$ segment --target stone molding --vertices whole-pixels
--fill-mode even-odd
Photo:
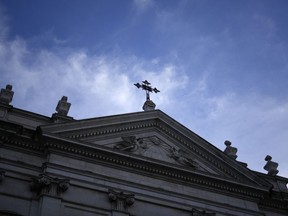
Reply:
[[[261,186],[254,185],[238,184],[238,178],[233,178],[229,180],[221,179],[223,177],[210,176],[206,174],[190,172],[188,170],[178,169],[172,166],[160,164],[155,162],[144,162],[136,156],[127,158],[125,154],[115,154],[115,151],[111,151],[100,146],[94,147],[86,145],[84,146],[76,140],[67,140],[62,138],[58,138],[57,135],[50,134],[46,134],[42,131],[39,135],[41,141],[36,141],[26,138],[18,136],[13,138],[7,134],[5,137],[4,133],[0,138],[7,144],[18,146],[30,151],[33,150],[44,154],[45,149],[50,150],[64,151],[66,153],[74,154],[86,158],[114,164],[129,168],[140,170],[158,175],[165,176],[171,179],[183,181],[194,184],[200,185],[218,190],[222,190],[255,198],[259,198],[263,197],[263,192],[266,192],[266,188]],[[186,148],[190,149],[211,163],[219,166],[227,172],[232,173],[226,168],[216,161],[211,157],[204,153],[195,145],[190,145],[191,140],[187,137],[180,136],[178,132],[174,133],[173,129],[154,119],[155,120],[142,121],[142,124],[138,124],[127,126],[127,130],[131,130],[136,128],[140,129],[150,127],[155,127],[163,131],[182,145],[186,145]],[[110,133],[116,133],[115,130],[106,131]],[[117,127],[118,132],[121,132],[121,127]],[[240,179],[239,182],[243,182]]]
[[[135,200],[135,194],[130,194],[122,192],[124,191],[119,191],[119,192],[112,189],[109,189],[108,192],[108,196],[110,203],[111,201],[112,208],[113,210],[124,211],[128,211],[128,208],[134,204]]]
[[[229,191],[231,193],[241,194],[249,197],[258,199],[263,197],[264,188],[258,188],[258,187],[240,184],[228,180],[220,179],[215,176],[215,178],[207,175],[194,172],[188,170],[178,169],[172,166],[172,167],[153,162],[142,161],[142,160],[137,158],[137,156],[134,158],[129,155],[129,158],[118,156],[120,155],[114,155],[114,152],[107,152],[104,150],[93,148],[94,147],[86,148],[74,147],[71,143],[67,144],[63,143],[60,145],[55,142],[51,143],[49,142],[45,143],[46,148],[64,151],[67,153],[75,154],[103,162],[110,163],[124,167],[140,170],[150,173],[167,177],[170,179],[185,181],[185,183],[191,183],[219,190]]]
[[[11,137],[1,136],[0,138],[7,144],[15,145],[23,148],[32,150],[43,153],[45,149],[49,151],[53,149],[60,151],[65,151],[66,153],[75,154],[79,156],[84,157],[88,159],[99,160],[102,162],[110,163],[124,167],[140,170],[158,175],[164,176],[174,180],[185,181],[186,183],[190,183],[200,185],[218,190],[227,191],[231,193],[239,194],[253,198],[259,199],[263,197],[264,188],[252,187],[244,184],[238,185],[235,181],[235,183],[221,179],[221,178],[216,180],[213,176],[206,176],[206,174],[201,175],[200,172],[194,173],[187,170],[179,169],[165,165],[153,162],[144,162],[135,155],[135,158],[129,156],[129,158],[125,157],[125,155],[117,155],[113,152],[107,151],[106,149],[91,147],[93,146],[87,146],[78,145],[82,143],[64,140],[62,141],[57,141],[57,137],[45,137],[45,140],[50,140],[53,142],[46,141],[40,145],[34,141],[32,142],[27,140],[27,142],[19,139],[11,139]]]
[[[54,123],[59,123],[72,121],[74,120],[73,117],[63,115],[57,114],[59,113],[55,113],[51,115],[53,116],[51,117]]]
[[[21,137],[22,139],[13,138],[9,136],[5,136],[1,135],[0,138],[0,146],[6,144],[7,144],[20,147],[23,148],[31,150],[29,151],[33,150],[38,152],[42,152],[44,151],[44,147],[43,146],[38,144],[38,145],[34,142],[30,140],[25,140],[25,138]]]
[[[5,176],[5,174],[6,172],[2,170],[0,170],[0,183],[4,180]]]
[[[131,122],[127,124],[107,126],[104,130],[102,127],[98,128],[94,128],[84,132],[82,130],[81,133],[75,134],[77,132],[73,131],[73,135],[69,134],[65,135],[64,137],[75,139],[84,139],[89,137],[105,135],[120,133],[126,132],[134,130],[149,128],[154,127],[158,129],[177,141],[180,145],[187,148],[207,161],[215,166],[224,173],[233,178],[241,182],[246,180],[241,176],[232,171],[226,164],[219,160],[215,160],[215,158],[212,154],[208,152],[203,148],[201,148],[196,145],[191,145],[192,140],[185,136],[181,133],[172,128],[167,124],[156,119],[142,121],[136,122]]]
[[[31,190],[36,192],[38,196],[43,195],[60,196],[69,188],[70,184],[70,180],[68,179],[61,179],[49,176],[46,174],[41,174],[37,177],[32,177],[32,179]]]
[[[204,210],[198,210],[194,208],[192,208],[192,216],[216,216],[216,213],[209,213]]]

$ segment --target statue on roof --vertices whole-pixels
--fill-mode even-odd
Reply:
[[[3,88],[1,89],[0,98],[0,103],[6,104],[10,104],[8,103],[12,102],[13,97],[14,93],[12,90],[12,85],[8,84],[5,89]]]
[[[59,99],[56,109],[57,113],[64,116],[67,116],[68,113],[71,105],[72,104],[66,101],[68,101],[68,97],[67,96],[63,96],[61,99],[60,101]]]
[[[230,158],[235,159],[237,158],[237,150],[238,152],[237,148],[231,146],[232,142],[231,144],[231,141],[227,140],[223,143],[226,145],[226,150],[225,148],[224,153],[230,157]]]
[[[265,161],[267,161],[266,165],[264,167],[265,170],[268,171],[268,175],[276,176],[277,175],[279,171],[277,170],[278,166],[278,163],[277,162],[273,162],[272,159],[273,158],[269,155],[268,154],[265,158]]]

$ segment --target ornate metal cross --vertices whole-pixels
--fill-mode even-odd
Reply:
[[[152,92],[156,93],[161,92],[156,88],[152,88],[151,83],[150,83],[146,80],[141,82],[143,83],[141,84],[138,83],[134,84],[137,88],[141,88],[146,91],[146,100],[149,101],[150,101],[150,97],[149,93],[151,92],[152,94]]]

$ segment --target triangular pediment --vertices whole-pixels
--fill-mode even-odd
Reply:
[[[158,109],[153,111],[141,112],[110,116],[81,120],[77,120],[65,123],[58,123],[39,127],[42,133],[63,140],[72,140],[84,145],[103,149],[103,151],[111,149],[114,154],[120,154],[127,157],[132,156],[141,160],[149,161],[178,169],[191,171],[200,175],[210,176],[212,178],[223,179],[244,184],[260,186],[264,184],[257,176],[241,163],[229,157],[223,152]]]

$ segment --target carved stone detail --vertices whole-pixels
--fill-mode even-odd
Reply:
[[[60,196],[63,193],[69,188],[70,184],[68,179],[64,179],[54,178],[49,176],[45,174],[41,174],[37,177],[33,177],[32,180],[31,190],[37,192],[38,195],[47,194],[56,196]]]
[[[174,148],[169,149],[170,153],[169,152],[169,156],[179,163],[183,165],[187,165],[195,168],[198,168],[199,166],[197,162],[193,161],[193,159],[188,157],[187,155],[186,157],[184,151],[180,150],[182,149],[178,149],[178,150],[173,147]]]
[[[144,104],[143,105],[142,109],[145,111],[155,110],[156,104],[151,100],[146,100]]]
[[[265,170],[268,171],[268,175],[272,175],[273,176],[277,175],[279,171],[277,170],[278,164],[278,163],[272,161],[272,157],[269,155],[268,154],[265,158],[265,161],[267,161],[266,165],[264,167]]]
[[[12,90],[12,85],[7,84],[5,89],[2,88],[0,94],[0,103],[6,104],[10,104],[8,103],[12,102],[13,97],[14,93]]]
[[[57,113],[64,116],[67,116],[68,113],[71,105],[72,104],[66,101],[68,101],[68,97],[64,96],[60,99],[62,100],[59,100],[56,108]]]
[[[122,138],[122,142],[118,144],[115,145],[114,148],[117,149],[125,151],[129,151],[132,152],[136,151],[140,148],[142,147],[141,144],[140,139],[137,139],[136,136],[123,136],[125,137],[120,137]]]
[[[216,213],[208,213],[204,210],[198,210],[194,208],[192,208],[192,216],[216,216]]]
[[[154,154],[154,158],[156,153],[151,150],[153,147],[155,151],[156,147],[157,148],[159,155],[158,157],[162,156],[163,161],[165,158],[167,162],[173,162],[177,164],[186,165],[195,168],[199,168],[199,165],[195,162],[191,156],[182,150],[172,146],[164,142],[158,138],[154,136],[150,137],[138,138],[135,136],[124,136],[126,137],[121,137],[122,141],[114,146],[115,149],[118,149],[123,151],[132,152],[139,155],[148,156],[149,151],[150,151]],[[155,158],[156,159],[161,159],[161,158]]]
[[[109,201],[110,201],[112,205],[112,209],[115,210],[124,211],[128,211],[128,208],[134,204],[135,200],[135,195],[133,194],[124,194],[126,193],[122,192],[123,191],[117,192],[111,189],[108,190],[108,195]]]
[[[76,148],[72,146],[61,143],[53,143],[47,142],[46,145],[47,147],[64,151],[74,154],[76,151],[78,155],[82,155],[83,157],[92,158],[96,160],[99,160],[127,167],[134,169],[138,169],[147,172],[164,176],[175,179],[184,180],[188,183],[198,184],[206,186],[211,184],[211,187],[215,187],[224,191],[229,191],[227,192],[235,191],[233,185],[226,184],[225,182],[216,182],[211,179],[207,178],[207,179],[201,177],[193,176],[188,175],[182,172],[175,174],[175,169],[164,169],[160,167],[154,167],[156,166],[151,164],[149,165],[144,165],[140,162],[130,162],[125,159],[120,159],[115,157],[104,155],[93,149],[86,147],[82,149]],[[241,187],[236,192],[242,195],[252,197],[259,199],[263,199],[263,192],[254,191],[254,192],[250,189],[244,186],[239,186]],[[215,161],[209,160],[215,165],[217,165]],[[226,173],[231,175],[230,171],[226,171]],[[220,165],[219,168],[224,169]],[[237,176],[234,177],[238,180]]]
[[[224,143],[226,146],[226,150],[225,148],[224,153],[230,157],[230,158],[235,159],[237,158],[237,150],[238,152],[237,148],[231,146],[232,143],[230,141],[226,140]]]

